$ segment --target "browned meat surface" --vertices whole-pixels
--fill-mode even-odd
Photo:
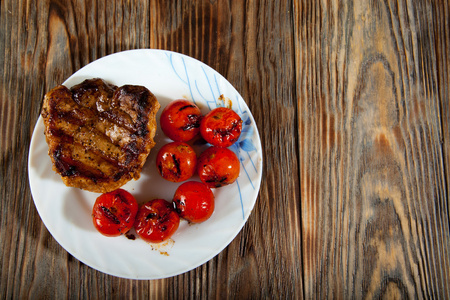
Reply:
[[[61,85],[54,88],[45,95],[41,114],[44,120],[46,140],[49,146],[49,154],[53,163],[53,169],[62,176],[63,181],[66,185],[90,191],[103,193],[117,189],[132,179],[138,179],[143,166],[150,151],[155,144],[153,139],[156,132],[156,114],[160,106],[154,95],[146,88],[142,86],[125,85],[119,88],[97,78],[86,80],[70,89]]]

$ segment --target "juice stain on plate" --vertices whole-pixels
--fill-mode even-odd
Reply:
[[[226,97],[222,94],[221,94],[218,99],[218,104],[220,107],[220,102],[222,102],[224,107],[226,107],[232,109],[232,103],[231,99],[230,99]]]
[[[173,246],[175,242],[171,239],[168,239],[168,240],[162,243],[156,244],[150,244],[151,250],[156,251],[160,251],[158,252],[162,255],[169,256],[169,254],[168,250],[170,250]]]

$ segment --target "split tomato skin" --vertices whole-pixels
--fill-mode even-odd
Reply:
[[[145,241],[151,243],[159,243],[167,240],[175,233],[179,226],[180,218],[173,208],[172,204],[163,199],[154,199],[147,202],[140,207],[134,225],[137,235]]]
[[[205,115],[200,124],[200,133],[204,140],[214,146],[223,147],[228,147],[234,144],[239,139],[242,129],[242,120],[239,115],[230,108],[223,107],[219,107],[210,111],[209,113]]]
[[[192,177],[196,171],[197,157],[195,152],[191,146],[183,142],[173,142],[164,145],[157,153],[156,161],[156,165],[160,175],[165,179],[172,182],[180,182],[185,181]]]
[[[202,116],[200,109],[192,102],[184,99],[179,99],[171,102],[165,107],[161,114],[160,121],[161,128],[165,135],[174,141],[185,142],[192,140],[199,133]]]
[[[197,171],[201,181],[209,187],[212,188],[217,188],[228,185],[236,181],[240,172],[240,161],[234,152],[227,148],[217,147],[213,146],[208,148],[199,155],[197,166]]]
[[[106,236],[113,237],[123,234],[129,231],[133,226],[138,209],[138,204],[134,197],[128,192],[122,189],[117,189],[117,190],[100,195],[96,200],[94,205],[92,214],[94,227],[102,234]]]
[[[189,222],[194,223],[200,223],[209,219],[214,212],[215,204],[214,195],[210,188],[201,182],[195,181],[189,181],[180,185],[175,192],[173,202],[176,212],[183,218]]]

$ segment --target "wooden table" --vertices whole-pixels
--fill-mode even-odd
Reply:
[[[1,147],[0,298],[192,298],[356,298],[450,298],[449,182],[450,178],[450,5],[449,1],[336,1],[290,0],[270,1],[180,1],[4,0],[0,2],[0,101]],[[106,275],[88,267],[67,253],[51,236],[40,219],[30,193],[27,170],[27,154],[32,131],[39,114],[44,93],[85,65],[108,54],[135,48],[155,48],[171,50],[191,56],[211,66],[231,82],[244,98],[253,114],[261,136],[264,160],[262,183],[256,205],[246,225],[226,249],[204,265],[176,277],[151,281],[128,280]]]

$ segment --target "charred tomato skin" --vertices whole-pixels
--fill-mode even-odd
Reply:
[[[240,163],[238,158],[234,152],[227,148],[217,147],[213,146],[208,148],[200,154],[197,164],[197,171],[201,181],[209,187],[212,188],[217,188],[228,185],[236,181],[240,172]]]
[[[105,193],[99,196],[96,200],[94,205],[92,214],[94,227],[103,235],[111,237],[118,236],[127,232],[133,227],[138,209],[138,204],[134,197],[128,192],[122,189],[118,189],[111,192]]]
[[[161,147],[157,154],[156,161],[156,165],[160,175],[165,179],[172,182],[180,182],[185,181],[192,177],[196,171],[197,157],[195,152],[191,146],[183,142],[171,142]]]
[[[200,133],[204,140],[214,146],[223,147],[228,147],[234,144],[238,140],[242,130],[242,120],[238,114],[231,109],[226,107],[219,107],[212,110],[207,114],[204,117],[201,121],[200,128]]]
[[[175,192],[173,200],[174,207],[179,216],[192,223],[200,223],[209,219],[214,212],[215,204],[214,195],[210,188],[201,182],[195,181],[189,181],[180,185]]]
[[[154,199],[145,203],[139,208],[134,225],[136,232],[140,238],[149,243],[159,243],[167,240],[175,233],[179,226],[180,218],[173,208],[172,204],[163,199]]]
[[[199,133],[202,116],[200,109],[192,102],[184,99],[178,99],[169,103],[164,109],[161,114],[160,121],[161,128],[165,135],[174,141],[182,142],[186,142],[193,139]]]

